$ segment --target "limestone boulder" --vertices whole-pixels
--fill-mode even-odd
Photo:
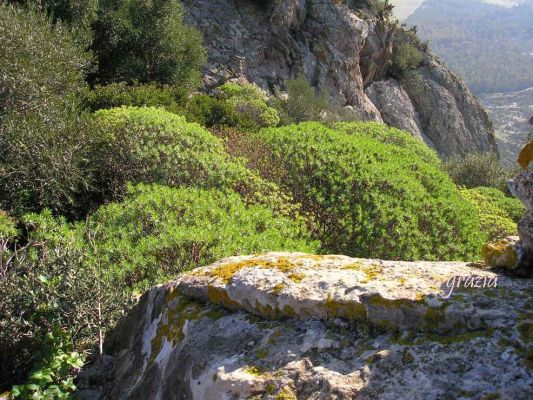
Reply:
[[[482,398],[525,399],[533,397],[533,312],[533,284],[531,280],[508,277],[464,263],[403,262],[357,259],[341,256],[319,256],[295,253],[269,253],[263,255],[232,257],[193,271],[168,284],[155,287],[143,295],[139,303],[106,339],[105,352],[114,360],[107,376],[108,397],[114,399],[406,399]]]

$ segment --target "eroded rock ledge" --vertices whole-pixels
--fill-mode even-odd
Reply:
[[[144,295],[137,306],[106,340],[106,351],[114,360],[111,397],[115,399],[416,399],[468,398],[477,399],[524,399],[533,397],[533,312],[533,285],[531,280],[513,278],[460,263],[399,262],[355,259],[342,256],[318,256],[294,253],[269,253],[264,255],[232,257],[194,271],[169,284],[155,287]]]

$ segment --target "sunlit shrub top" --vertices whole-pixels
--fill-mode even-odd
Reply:
[[[498,189],[483,187],[478,187],[471,189],[461,189],[462,196],[474,206],[479,214],[482,231],[487,235],[490,240],[500,239],[509,235],[517,236],[517,223],[526,212],[525,208],[519,200],[514,198],[508,197]]]
[[[476,259],[483,237],[479,233],[479,222],[475,209],[461,197],[454,184],[440,168],[440,164],[433,152],[422,147],[421,143],[401,132],[372,123],[341,124],[334,130],[313,122],[260,131],[259,137],[269,148],[269,162],[280,164],[287,173],[279,180],[306,209],[314,212],[320,225],[319,236],[325,246],[324,251],[359,256],[395,259]]]
[[[147,287],[175,276],[180,272],[213,262],[223,257],[269,251],[296,251],[313,252],[317,250],[317,243],[310,240],[306,229],[287,218],[274,216],[270,209],[257,205],[246,205],[237,193],[189,188],[171,188],[158,185],[140,185],[130,187],[124,202],[102,206],[90,220],[91,229],[98,233],[96,237],[97,248],[103,264],[109,267],[111,273],[121,276],[125,283],[133,287]]]

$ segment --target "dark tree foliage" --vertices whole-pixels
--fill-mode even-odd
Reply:
[[[72,31],[77,41],[85,47],[91,46],[92,38],[91,25],[96,17],[96,13],[98,5],[98,0],[10,0],[9,3],[33,7],[46,13],[51,18],[53,23],[60,21],[64,24],[68,25]]]
[[[0,49],[0,167],[0,208],[18,214],[48,207],[57,212],[68,213],[79,206],[84,192],[88,185],[90,170],[87,166],[87,158],[90,153],[91,132],[80,112],[79,95],[86,90],[83,71],[88,64],[88,57],[77,45],[71,34],[59,23],[53,26],[45,15],[38,12],[8,5],[0,5],[0,35],[2,42]]]
[[[98,63],[98,72],[90,78],[95,82],[106,83],[124,81],[129,83],[136,81],[141,83],[154,82],[184,86],[196,85],[199,81],[199,70],[207,58],[201,34],[195,29],[183,23],[183,6],[179,0],[154,0],[149,2],[141,0],[102,0],[99,7],[97,19],[93,25],[94,39],[92,47]]]

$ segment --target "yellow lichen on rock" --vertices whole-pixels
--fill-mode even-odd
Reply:
[[[355,270],[363,272],[365,275],[365,279],[361,280],[361,283],[366,283],[375,279],[379,277],[383,270],[379,264],[365,264],[358,262],[347,265],[343,269]]]
[[[497,242],[487,243],[482,250],[482,255],[487,265],[493,267],[512,269],[516,268],[518,265],[519,257],[512,243],[507,239],[503,239]]]
[[[280,294],[286,286],[284,283],[281,283],[276,285],[272,288],[271,293],[276,296]]]
[[[254,258],[234,263],[224,264],[206,273],[211,277],[220,278],[224,284],[230,284],[235,274],[239,271],[245,268],[277,269],[278,270],[285,273],[289,273],[299,266],[292,262],[287,257],[280,257],[275,261],[269,261],[258,258]],[[206,272],[202,271],[198,271],[196,272],[192,272],[200,276]]]
[[[281,389],[276,396],[276,400],[297,400],[297,398],[293,391],[288,387],[285,387]]]
[[[157,356],[163,348],[164,340],[172,342],[175,344],[183,339],[183,328],[188,320],[198,319],[204,309],[200,303],[194,300],[189,299],[180,295],[179,290],[175,289],[171,289],[167,295],[166,302],[168,306],[168,310],[165,316],[161,320],[158,325],[155,337],[151,340],[151,350],[149,364],[153,363]]]
[[[334,300],[331,296],[328,296],[324,305],[325,310],[328,318],[341,318],[346,319],[352,321],[362,321],[366,319],[366,309],[363,304],[349,303],[345,303],[338,301]]]
[[[207,294],[209,299],[212,303],[217,304],[228,307],[238,309],[241,305],[230,298],[228,294],[223,288],[219,288],[212,285],[208,285],[207,290]]]
[[[305,278],[305,274],[301,273],[292,273],[288,276],[289,278],[289,279],[296,283],[301,283],[301,281]]]
[[[533,160],[533,141],[531,141],[523,147],[519,155],[518,162],[518,164],[524,169],[528,169],[529,165]]]

